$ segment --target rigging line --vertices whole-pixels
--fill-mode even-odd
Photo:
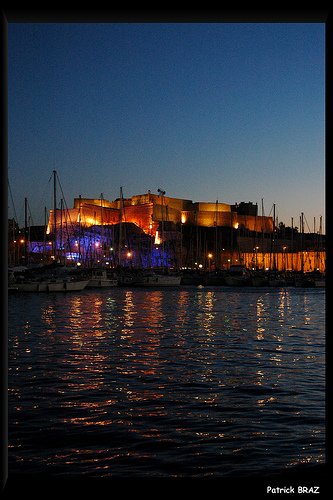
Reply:
[[[36,211],[38,218],[40,215],[40,214],[44,212],[45,203],[43,203],[46,197],[46,193],[52,178],[52,175],[51,175],[47,183],[43,193],[41,197],[40,203],[37,207],[37,211]]]
[[[278,208],[280,211],[281,213],[282,211],[284,215],[290,219],[291,217],[291,215],[284,210],[280,205]]]
[[[74,224],[71,219],[67,203],[66,198],[65,198],[61,183],[60,184],[60,180],[58,174],[56,173],[57,178],[60,188],[64,202],[66,211],[69,218],[70,224],[71,225],[73,230],[74,230]]]
[[[315,238],[315,233],[312,233],[307,220],[305,214],[303,214],[303,216],[305,220],[306,224],[308,228],[308,230],[311,236],[311,239],[314,240]]]
[[[30,207],[29,200],[27,200],[28,210],[29,215],[31,219],[32,224],[30,225],[34,226],[34,223]]]
[[[30,207],[29,200],[27,200],[28,212],[30,220],[31,218],[30,231],[30,245],[31,243],[31,237],[35,236],[37,240],[37,234],[36,229]],[[43,247],[43,243],[37,243],[37,245],[39,249]]]
[[[60,184],[60,180],[58,175],[56,172],[56,176],[61,190],[62,196],[66,204],[67,207],[67,205],[66,200],[64,194],[61,183]]]
[[[15,221],[18,223],[18,222],[15,206],[12,193],[10,183],[8,178],[8,185],[11,199],[13,207]]]

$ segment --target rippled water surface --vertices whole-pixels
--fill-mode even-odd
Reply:
[[[84,291],[77,294],[23,294],[9,296],[9,404],[9,472],[42,472],[55,475],[122,476],[214,476],[251,475],[306,463],[319,464],[324,462],[324,329],[325,291],[318,289],[267,289],[215,287],[180,287],[167,289],[134,289],[116,288]]]

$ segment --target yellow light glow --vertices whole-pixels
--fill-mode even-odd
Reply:
[[[161,240],[159,236],[158,231],[156,231],[155,239],[154,243],[155,245],[159,245],[161,242]]]
[[[96,225],[97,223],[96,219],[95,219],[91,217],[85,217],[84,221],[87,226],[92,225]],[[77,222],[79,222],[78,220]]]
[[[234,224],[234,228],[237,229],[238,229],[239,225],[238,221],[237,223]]]
[[[185,214],[182,214],[181,217],[181,222],[184,224],[186,222],[186,218]]]

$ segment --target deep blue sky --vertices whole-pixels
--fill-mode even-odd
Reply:
[[[8,31],[8,173],[17,215],[23,221],[24,196],[28,199],[34,223],[43,223],[43,207],[52,208],[52,183],[48,183],[54,169],[58,172],[68,206],[72,207],[74,196],[98,198],[102,192],[107,200],[118,198],[120,185],[126,197],[163,188],[168,196],[203,201],[219,201],[232,204],[241,201],[264,202],[267,216],[275,201],[279,220],[290,226],[290,216],[298,226],[302,210],[312,229],[315,215],[318,227],[320,215],[324,215],[325,138],[325,24],[246,24],[131,24],[49,24],[9,23]],[[12,204],[9,196],[9,216],[12,216]]]

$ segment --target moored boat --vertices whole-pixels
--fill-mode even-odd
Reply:
[[[204,284],[204,275],[201,273],[194,271],[185,271],[182,276],[181,279],[181,285],[194,285],[198,286]]]
[[[221,271],[217,271],[212,273],[210,272],[205,275],[203,281],[205,286],[206,285],[220,286],[226,284],[225,276],[225,272]]]
[[[272,275],[268,277],[268,285],[271,287],[281,287],[285,285],[285,281],[280,275],[276,274],[277,275]]]
[[[84,289],[87,285],[89,282],[89,280],[80,279],[76,280],[64,281],[64,291],[80,291]]]
[[[39,284],[35,282],[16,282],[15,285],[16,291],[21,292],[38,292],[39,290]]]
[[[143,275],[142,281],[139,283],[141,287],[142,286],[179,286],[181,282],[181,276],[173,275],[168,275],[152,273],[150,275],[144,276]]]
[[[246,268],[240,265],[231,265],[228,274],[225,278],[225,281],[228,286],[247,286],[251,285],[251,279]]]
[[[314,279],[315,287],[318,288],[322,288],[326,286],[326,277],[324,273]]]
[[[50,280],[47,284],[47,291],[50,292],[55,292],[64,291],[65,288],[63,280]],[[43,291],[45,290],[41,290],[39,291]]]
[[[12,292],[58,292],[79,291],[83,290],[86,286],[89,280],[76,279],[72,280],[62,279],[48,279],[36,281],[38,280],[24,281],[18,281],[14,283],[10,286]]]
[[[88,280],[87,287],[88,288],[95,288],[110,287],[117,286],[118,282],[118,280],[109,278],[107,276],[106,270],[98,270],[93,272],[92,277]]]
[[[267,286],[268,284],[268,280],[266,276],[262,274],[253,274],[251,278],[251,282],[252,286],[256,287]]]
[[[314,288],[322,288],[326,286],[326,277],[325,273],[321,273],[317,271],[313,271],[315,272],[311,272],[300,274],[298,274],[295,279],[295,286],[298,287],[305,288],[309,287]]]

